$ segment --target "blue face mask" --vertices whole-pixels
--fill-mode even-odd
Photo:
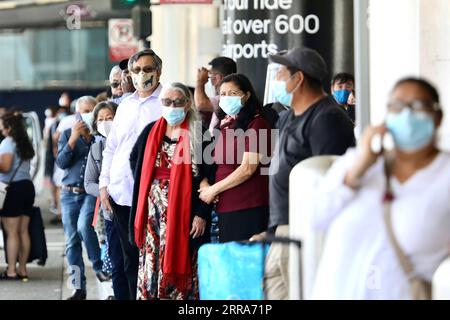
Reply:
[[[242,97],[236,96],[221,96],[220,98],[219,105],[220,107],[227,115],[232,116],[238,115],[243,106],[242,105],[242,100],[241,102]]]
[[[170,107],[162,106],[162,115],[169,125],[175,125],[180,123],[185,119],[186,115],[185,109],[181,107]]]
[[[386,120],[386,126],[391,133],[397,147],[401,150],[411,152],[419,150],[429,144],[433,139],[435,131],[435,124],[432,117],[429,114],[411,111],[408,107],[400,113],[388,113]]]
[[[341,89],[343,90],[338,90],[333,92],[333,95],[336,101],[341,105],[345,105],[348,103],[348,99],[351,93],[351,91],[346,89]]]
[[[286,89],[286,82],[284,81],[274,81],[273,84],[273,93],[276,100],[280,103],[286,106],[291,107],[292,102],[293,98],[293,94],[292,93],[288,93]]]

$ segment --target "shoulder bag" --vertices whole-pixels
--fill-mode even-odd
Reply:
[[[383,200],[384,208],[384,221],[389,239],[402,268],[408,279],[410,288],[409,288],[411,298],[415,300],[431,300],[432,296],[432,284],[415,273],[414,267],[411,261],[403,251],[395,235],[392,224],[391,208],[394,197],[390,181],[390,166],[389,161],[385,158],[385,164],[386,192]]]
[[[4,204],[6,197],[9,185],[10,185],[17,173],[22,164],[23,161],[21,160],[18,167],[15,170],[13,174],[8,183],[0,182],[0,210],[3,209]]]

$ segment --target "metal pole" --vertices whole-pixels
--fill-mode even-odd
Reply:
[[[148,37],[150,37],[152,34],[153,27],[153,23],[151,6],[151,1],[149,1],[148,6],[148,11],[149,9],[151,19],[150,24],[150,33]],[[146,39],[148,38],[144,39],[145,43],[146,44],[144,44],[146,48],[151,48],[151,41]]]
[[[370,123],[370,63],[369,30],[368,24],[369,14],[369,0],[354,0],[354,34],[355,66],[356,112],[357,137],[361,136],[363,131]]]

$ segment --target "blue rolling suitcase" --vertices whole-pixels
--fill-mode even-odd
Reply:
[[[199,287],[200,300],[264,300],[263,286],[264,264],[269,247],[268,245],[259,243],[228,242],[220,244],[205,244],[199,249],[198,256],[198,265]]]
[[[198,271],[200,300],[264,300],[264,271],[266,257],[271,243],[280,243],[284,245],[294,244],[301,251],[301,241],[283,237],[268,236],[261,242],[233,242],[217,244],[205,244],[199,249],[198,256]]]

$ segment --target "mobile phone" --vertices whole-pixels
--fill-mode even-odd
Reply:
[[[75,115],[76,121],[83,121],[83,120],[80,113],[78,111]]]
[[[394,149],[394,141],[392,135],[388,132],[386,132],[382,137],[380,134],[376,134],[372,139],[371,144],[371,150],[375,153],[380,153],[386,150],[386,151],[390,151]]]

